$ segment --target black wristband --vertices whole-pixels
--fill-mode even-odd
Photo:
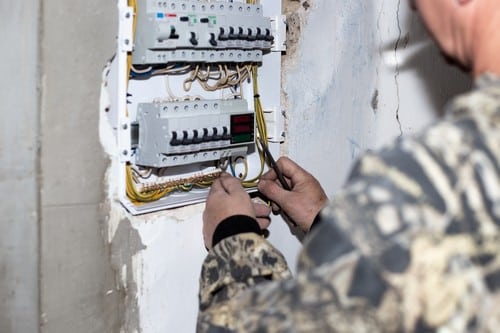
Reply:
[[[212,247],[218,243],[225,238],[236,235],[241,233],[245,233],[252,232],[261,235],[261,229],[259,225],[255,219],[251,217],[244,215],[234,215],[223,220],[216,228],[213,235],[212,240]]]

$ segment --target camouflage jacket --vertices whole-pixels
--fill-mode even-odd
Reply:
[[[246,233],[226,238],[216,245],[208,255],[203,265],[200,281],[200,310],[198,318],[198,332],[499,332],[500,325],[500,80],[485,76],[478,80],[475,90],[454,100],[448,105],[446,118],[414,138],[405,138],[378,152],[365,154],[354,168],[345,188],[322,212],[322,221],[307,237],[300,255],[297,275],[292,277],[281,254],[263,238],[255,234]]]

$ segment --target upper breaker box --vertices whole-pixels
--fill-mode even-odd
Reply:
[[[246,100],[212,100],[158,103],[140,103],[138,106],[137,123],[133,125],[136,133],[133,138],[133,142],[136,146],[136,164],[153,167],[167,167],[222,159],[231,157],[246,156],[249,145],[253,145],[255,132],[254,113],[248,111],[248,106]]]
[[[261,62],[263,53],[269,52],[273,44],[274,39],[270,19],[263,16],[263,11],[260,5],[219,1],[215,2],[203,2],[196,0],[187,1],[173,0],[168,1],[148,0],[138,0],[137,25],[133,55],[133,64],[159,64],[171,62]]]

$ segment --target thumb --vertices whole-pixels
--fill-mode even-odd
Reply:
[[[261,180],[258,185],[259,191],[263,194],[269,199],[277,204],[283,208],[283,204],[286,204],[287,198],[291,193],[291,192],[284,189],[280,186],[274,181],[265,180]]]

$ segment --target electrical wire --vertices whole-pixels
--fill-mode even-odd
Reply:
[[[129,164],[126,165],[126,192],[128,197],[136,204],[146,203],[156,201],[175,191],[182,192],[187,192],[191,191],[195,188],[206,188],[212,185],[214,180],[219,177],[221,172],[214,172],[210,174],[190,177],[189,178],[170,181],[163,183],[159,183],[144,185],[142,189],[138,189],[136,186],[137,181],[134,176],[134,172],[137,171]]]
[[[258,181],[262,175],[264,171],[265,166],[265,162],[264,153],[261,148],[257,141],[260,136],[266,145],[268,144],[267,127],[259,93],[258,80],[258,66],[253,64],[252,69],[252,78],[254,98],[254,102],[255,116],[257,128],[258,136],[256,136],[255,141],[259,156],[260,162],[260,169],[258,174],[253,178],[248,180],[244,178],[242,182],[243,187],[247,188],[256,187]]]

